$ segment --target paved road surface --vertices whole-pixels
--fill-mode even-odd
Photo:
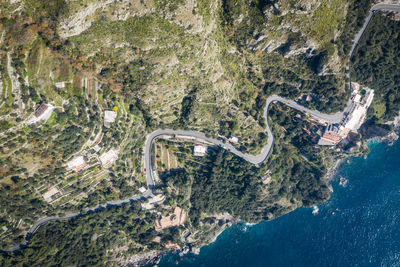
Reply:
[[[364,23],[362,28],[360,30],[356,35],[349,55],[349,59],[351,58],[353,54],[359,43],[359,41],[364,33],[366,29],[373,17],[376,11],[393,11],[400,12],[400,7],[399,5],[387,4],[377,4],[370,9],[370,13],[366,19]]]
[[[344,112],[333,114],[325,114],[315,110],[308,109],[292,100],[288,100],[282,97],[276,95],[272,95],[266,101],[266,105],[264,111],[264,115],[266,123],[266,131],[268,136],[267,145],[264,147],[259,155],[251,155],[240,151],[230,144],[214,138],[208,137],[203,133],[194,131],[177,130],[167,129],[160,129],[155,131],[148,135],[145,146],[145,150],[144,154],[145,160],[146,177],[148,189],[143,195],[136,195],[128,199],[112,201],[106,203],[95,207],[85,209],[85,212],[95,211],[103,209],[109,206],[116,206],[128,203],[132,201],[138,201],[153,196],[152,191],[155,185],[154,174],[152,170],[151,155],[151,148],[154,140],[161,135],[183,136],[200,139],[221,147],[253,164],[260,164],[266,159],[271,151],[274,139],[273,135],[268,123],[268,109],[270,104],[274,102],[280,102],[312,116],[317,119],[322,119],[329,123],[337,123],[342,120]],[[57,216],[47,217],[41,219],[31,227],[27,234],[26,239],[22,244],[13,246],[6,250],[10,252],[15,251],[27,245],[30,238],[40,226],[50,221],[67,219],[81,215],[80,211],[73,213],[69,213],[62,217]]]
[[[148,135],[145,146],[145,160],[146,178],[148,186],[148,190],[142,195],[135,195],[130,198],[122,200],[112,201],[106,203],[92,208],[85,209],[86,212],[92,212],[106,208],[110,206],[116,206],[139,200],[146,199],[154,195],[152,191],[155,185],[152,168],[151,159],[151,147],[154,139],[162,135],[178,135],[198,138],[219,146],[244,159],[254,164],[260,164],[266,159],[271,151],[274,139],[273,135],[268,123],[268,109],[270,104],[274,102],[280,102],[300,111],[310,115],[317,119],[321,119],[329,123],[339,123],[343,118],[350,107],[350,99],[345,111],[334,114],[325,114],[315,110],[308,109],[294,101],[286,99],[276,95],[272,95],[266,101],[266,105],[264,111],[264,116],[266,124],[266,130],[268,137],[267,145],[263,149],[259,155],[251,155],[246,153],[242,153],[230,144],[213,138],[207,137],[204,133],[191,131],[164,129],[157,130]],[[80,211],[73,213],[67,213],[64,217],[55,216],[43,218],[33,225],[27,234],[26,239],[22,244],[13,246],[3,251],[13,252],[20,249],[27,245],[30,238],[37,230],[40,226],[50,221],[67,219],[81,215]],[[388,11],[396,11],[400,12],[400,5],[378,4],[371,8],[369,16],[367,17],[363,26],[356,36],[350,54],[351,57],[361,38],[364,32],[371,20],[375,11],[379,10]]]
[[[83,214],[80,212],[68,212],[64,217],[56,216],[46,217],[39,220],[31,227],[26,236],[25,241],[21,244],[13,246],[3,251],[12,252],[20,249],[26,246],[30,239],[33,234],[38,230],[40,226],[50,221],[57,220],[62,220],[69,219]],[[85,213],[89,212],[93,212],[105,209],[112,206],[118,206],[132,202],[143,200],[153,196],[152,191],[148,190],[142,194],[144,195],[135,195],[131,197],[126,199],[107,202],[106,204],[100,204],[94,207],[84,209]]]
[[[151,161],[151,149],[153,141],[158,137],[163,135],[192,137],[193,138],[200,139],[221,147],[242,158],[249,162],[257,165],[263,162],[268,156],[271,151],[274,139],[273,135],[268,123],[268,113],[269,105],[274,102],[280,102],[300,111],[306,113],[319,120],[323,120],[329,123],[339,123],[343,119],[345,112],[349,109],[351,101],[350,100],[346,108],[343,112],[332,114],[325,114],[315,110],[311,110],[295,102],[295,101],[286,99],[277,95],[268,97],[264,111],[264,116],[266,124],[265,130],[266,130],[268,137],[267,145],[262,150],[260,154],[256,155],[251,155],[237,150],[234,146],[229,143],[225,143],[222,141],[214,138],[208,137],[203,133],[195,131],[164,129],[160,129],[153,132],[147,136],[144,155],[145,159],[145,163],[144,165],[147,183],[149,185],[149,189],[153,189],[155,184],[154,174]]]
[[[260,164],[267,158],[272,149],[274,138],[268,123],[268,113],[269,105],[274,102],[280,102],[300,111],[308,114],[317,119],[322,119],[329,123],[339,123],[342,119],[349,106],[342,112],[334,114],[325,114],[315,110],[311,110],[295,102],[276,95],[272,95],[266,101],[266,105],[264,109],[264,115],[266,123],[266,131],[268,136],[267,145],[264,147],[259,155],[251,155],[237,150],[234,146],[229,143],[225,143],[220,140],[214,138],[208,137],[203,133],[194,131],[163,129],[156,130],[147,136],[144,155],[145,159],[146,178],[148,189],[143,195],[136,195],[128,199],[112,201],[106,203],[95,207],[85,209],[85,212],[96,211],[112,206],[117,206],[128,203],[132,201],[137,201],[149,198],[153,195],[152,191],[155,185],[154,174],[152,170],[151,155],[151,148],[154,140],[161,135],[183,136],[200,139],[223,148],[253,164]],[[40,226],[50,221],[67,219],[81,215],[80,211],[73,213],[69,213],[62,217],[57,216],[47,217],[41,219],[31,227],[26,236],[25,240],[22,244],[13,246],[3,251],[13,252],[20,249],[27,245],[31,236],[35,233]]]

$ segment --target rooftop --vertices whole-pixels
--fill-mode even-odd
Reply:
[[[324,133],[321,137],[318,143],[320,145],[335,145],[339,143],[342,139],[342,136],[340,136],[340,127],[339,127],[335,125],[328,125]]]
[[[206,146],[198,145],[197,144],[194,148],[194,155],[197,156],[204,156],[206,154],[207,148]]]
[[[34,113],[34,116],[38,118],[39,117],[48,109],[48,105],[45,103],[43,103],[39,105],[36,109]]]
[[[118,157],[117,152],[112,149],[110,149],[110,150],[102,154],[99,158],[103,167],[108,168]]]
[[[55,187],[51,187],[53,188],[50,188],[47,192],[42,195],[44,199],[48,202],[49,202],[53,199],[51,197],[59,192],[59,190]]]
[[[67,163],[67,168],[73,170],[77,172],[83,169],[87,166],[83,156],[79,156],[73,159],[68,162]]]
[[[363,121],[366,114],[367,110],[365,107],[358,105],[351,114],[349,119],[345,125],[345,128],[347,128],[351,130],[356,130],[359,128]]]
[[[231,136],[229,139],[230,141],[234,143],[238,143],[239,139],[235,136]]]
[[[107,110],[104,113],[104,125],[107,127],[109,127],[111,123],[114,123],[117,116],[117,113],[115,111]]]
[[[47,121],[50,117],[53,110],[54,110],[54,106],[53,106],[50,104],[43,103],[38,106],[37,107],[32,117],[27,123],[29,125],[30,125],[43,120],[43,121]]]
[[[65,88],[65,82],[63,81],[61,82],[56,82],[55,85],[56,87],[62,89],[60,88]]]

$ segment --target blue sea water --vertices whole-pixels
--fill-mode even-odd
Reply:
[[[348,179],[348,184],[344,188],[336,182],[331,182],[334,190],[330,200],[319,206],[320,213],[313,217],[311,208],[301,208],[270,222],[262,222],[253,226],[236,225],[226,230],[210,245],[202,248],[199,255],[189,254],[182,257],[176,254],[169,254],[161,259],[160,266],[169,266],[177,264],[181,266],[400,266],[400,142],[396,142],[392,147],[382,143],[373,142],[369,144],[371,152],[367,156],[351,159],[340,167],[338,175]]]

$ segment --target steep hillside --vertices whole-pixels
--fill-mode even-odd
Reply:
[[[1,249],[22,242],[29,228],[40,218],[77,212],[113,200],[125,199],[142,193],[146,185],[143,152],[146,135],[157,129],[164,128],[197,130],[219,139],[237,137],[240,141],[234,144],[241,151],[256,155],[268,143],[263,114],[266,97],[276,94],[298,101],[312,109],[328,112],[343,110],[350,92],[347,87],[348,49],[354,35],[361,26],[372,2],[368,0],[362,1],[350,0],[279,0],[145,0],[8,0],[0,2],[0,200],[3,204],[0,214]],[[276,137],[273,153],[266,163],[256,167],[217,149],[201,160],[192,156],[193,144],[161,141],[152,149],[160,176],[156,190],[166,196],[165,203],[150,212],[136,205],[134,217],[125,206],[108,212],[109,216],[85,214],[90,223],[87,230],[81,217],[63,223],[69,230],[53,224],[39,230],[39,236],[32,240],[45,253],[48,264],[61,264],[51,260],[52,254],[68,258],[70,264],[78,264],[68,246],[59,239],[54,240],[54,250],[46,249],[48,239],[57,233],[81,240],[82,250],[90,250],[94,257],[101,255],[101,260],[87,260],[88,265],[115,259],[118,264],[135,254],[156,250],[163,251],[186,244],[181,239],[184,228],[155,233],[156,218],[179,205],[188,211],[188,230],[197,231],[191,242],[197,246],[208,242],[212,236],[226,225],[227,214],[249,221],[269,220],[299,207],[320,203],[329,198],[329,190],[324,177],[334,158],[343,156],[328,148],[315,146],[316,134],[309,131],[313,126],[316,133],[322,127],[289,108],[274,104],[271,109],[270,124]],[[93,249],[91,231],[97,231],[99,237],[103,234],[113,241],[104,245],[104,250]],[[50,107],[49,116],[36,123],[32,123],[44,107]],[[133,225],[122,230],[117,227],[124,218]],[[20,257],[35,257],[31,247]],[[24,261],[10,257],[8,263],[18,264]],[[70,166],[75,162],[81,162],[75,169]],[[57,254],[62,247],[65,254]]]

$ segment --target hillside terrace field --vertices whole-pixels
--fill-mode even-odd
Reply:
[[[328,114],[343,110],[350,94],[346,78],[348,63],[347,55],[350,39],[369,10],[358,9],[358,5],[370,6],[372,1],[321,1],[317,3],[306,1],[261,1],[247,5],[235,0],[219,2],[205,0],[154,2],[74,1],[70,2],[25,0],[21,3],[2,2],[0,57],[1,63],[0,142],[0,200],[4,203],[0,212],[0,246],[5,248],[22,242],[28,229],[40,218],[83,211],[87,208],[143,194],[139,189],[146,185],[144,161],[144,146],[147,134],[166,128],[199,131],[211,137],[227,141],[234,136],[239,140],[232,145],[242,152],[257,155],[268,142],[263,111],[267,97],[277,94]],[[154,143],[152,153],[159,178],[152,193],[163,198],[149,210],[138,203],[112,208],[40,227],[26,250],[14,258],[7,254],[4,258],[9,265],[36,260],[37,246],[47,264],[60,264],[59,257],[64,257],[69,264],[77,264],[79,259],[88,264],[111,262],[117,264],[126,263],[126,258],[139,253],[185,246],[185,240],[195,246],[205,245],[214,234],[236,219],[251,222],[273,219],[298,207],[321,203],[329,198],[330,192],[324,177],[329,168],[346,153],[359,153],[353,141],[333,149],[315,145],[323,126],[287,106],[277,103],[270,106],[268,121],[275,138],[273,150],[266,162],[256,166],[216,146],[211,146],[204,157],[193,156],[194,142],[159,139]],[[157,220],[173,212],[178,206],[188,213],[183,225],[156,233],[154,229]],[[43,102],[55,107],[49,119],[33,125],[26,124]],[[392,99],[381,98],[373,108],[375,117],[384,118],[388,110],[397,110]],[[67,168],[67,163],[82,155],[86,164],[78,173]],[[109,151],[116,151],[116,160],[105,167],[99,158]],[[105,110],[117,112],[116,120],[108,127],[103,124]],[[80,256],[76,258],[69,243],[65,243],[66,235],[79,244]]]

